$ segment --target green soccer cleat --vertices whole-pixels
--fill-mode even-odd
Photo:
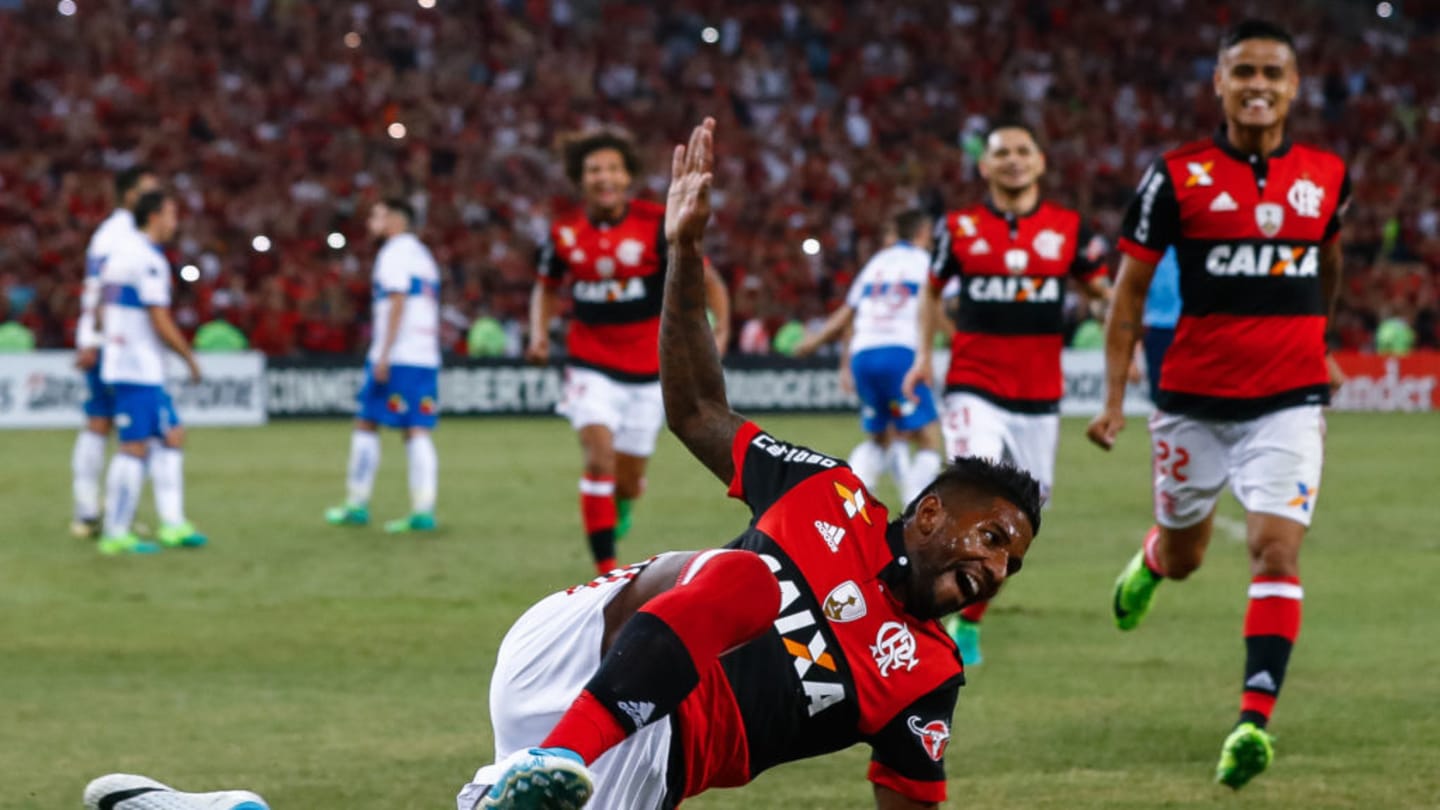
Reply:
[[[964,667],[974,667],[983,663],[983,657],[980,646],[980,623],[968,621],[956,613],[944,618],[943,625],[947,632],[958,647]]]
[[[1236,727],[1223,743],[1221,755],[1216,771],[1216,781],[1237,790],[1268,768],[1274,757],[1273,738],[1268,732],[1251,722],[1245,722]]]
[[[335,526],[367,526],[370,518],[367,506],[346,504],[327,509],[325,513],[325,522]]]
[[[1134,556],[1116,580],[1113,598],[1113,614],[1118,628],[1122,630],[1131,630],[1137,626],[1150,609],[1155,591],[1161,581],[1145,564],[1143,550]]]
[[[190,522],[185,522],[177,524],[162,525],[155,538],[166,548],[199,548],[207,544],[208,540],[206,536],[197,532]]]
[[[413,513],[406,517],[390,521],[385,524],[384,529],[387,533],[395,534],[427,531],[435,531],[436,523],[433,513]]]
[[[97,544],[97,548],[102,555],[109,556],[115,556],[135,554],[154,554],[160,551],[161,547],[153,543],[142,540],[133,533],[123,535],[102,537]]]

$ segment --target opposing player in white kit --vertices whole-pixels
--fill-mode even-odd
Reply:
[[[100,361],[103,336],[96,322],[96,311],[101,302],[100,273],[108,257],[122,241],[137,235],[132,209],[140,196],[158,188],[158,179],[147,166],[138,165],[118,173],[115,178],[116,209],[98,226],[87,247],[80,316],[76,334],[76,365],[85,375],[87,394],[84,410],[86,423],[77,436],[72,453],[72,481],[73,503],[71,534],[82,539],[98,538],[101,531],[101,477],[104,471],[106,443],[113,428],[114,408],[111,394],[100,378]]]
[[[161,526],[156,538],[166,547],[198,547],[207,543],[185,517],[183,505],[183,431],[166,390],[162,349],[167,346],[188,364],[192,381],[200,381],[200,370],[191,349],[170,315],[171,267],[159,247],[173,238],[179,223],[176,201],[161,190],[140,195],[133,212],[138,233],[120,241],[101,269],[103,307],[101,313],[104,341],[100,377],[112,394],[120,442],[119,451],[112,457],[107,475],[104,534],[98,546],[102,554],[152,553],[160,547],[137,538],[131,528],[146,472],[147,454]]]
[[[929,277],[931,238],[930,218],[921,210],[907,210],[894,217],[896,242],[873,255],[853,282],[844,304],[834,312],[819,331],[807,337],[796,349],[796,356],[808,356],[825,343],[854,328],[842,360],[861,402],[862,429],[869,437],[852,451],[848,464],[873,490],[882,471],[889,471],[907,503],[932,481],[940,468],[938,416],[929,384],[918,385],[912,398],[902,394],[903,379],[913,363],[920,336],[919,308],[927,302],[924,293]],[[891,442],[890,432],[892,426],[903,443]],[[916,450],[912,459],[907,451],[906,443]]]
[[[377,429],[381,425],[405,430],[412,508],[409,516],[385,523],[386,532],[432,531],[436,526],[434,512],[438,482],[438,458],[431,434],[438,421],[439,324],[440,273],[431,253],[411,231],[415,212],[405,200],[392,198],[373,205],[368,222],[370,234],[385,241],[376,258],[373,285],[373,341],[367,357],[366,381],[358,396],[359,411],[352,435],[347,477],[347,499],[344,505],[328,509],[325,519],[333,525],[366,525],[369,521],[368,505],[381,456],[381,447]]]

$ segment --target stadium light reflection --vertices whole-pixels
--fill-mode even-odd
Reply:
[[[347,243],[345,236],[341,233],[337,231],[329,234],[326,241],[328,246],[333,249],[338,250],[343,249]]]
[[[406,136],[406,127],[401,122],[395,122],[388,125],[387,132],[390,137],[397,140],[402,139]]]
[[[256,235],[252,241],[252,247],[256,252],[265,253],[269,251],[271,247],[271,241],[266,235]]]

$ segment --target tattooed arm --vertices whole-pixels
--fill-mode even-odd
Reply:
[[[660,376],[668,426],[697,459],[728,485],[734,477],[733,441],[745,420],[730,409],[715,341],[706,316],[706,286],[702,242],[710,212],[714,120],[708,119],[693,131],[688,146],[675,147],[672,180],[668,195],[665,222],[669,261],[665,282],[660,331]]]
[[[1125,254],[1122,258],[1105,327],[1105,405],[1089,426],[1086,433],[1091,442],[1109,451],[1124,426],[1123,402],[1127,379],[1135,347],[1143,332],[1142,321],[1143,307],[1156,266]]]

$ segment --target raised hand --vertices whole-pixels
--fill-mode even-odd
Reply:
[[[667,199],[665,222],[665,234],[668,242],[676,244],[682,241],[697,244],[702,240],[711,212],[710,191],[712,183],[714,118],[708,118],[693,130],[688,145],[676,145],[672,165],[672,178]]]

